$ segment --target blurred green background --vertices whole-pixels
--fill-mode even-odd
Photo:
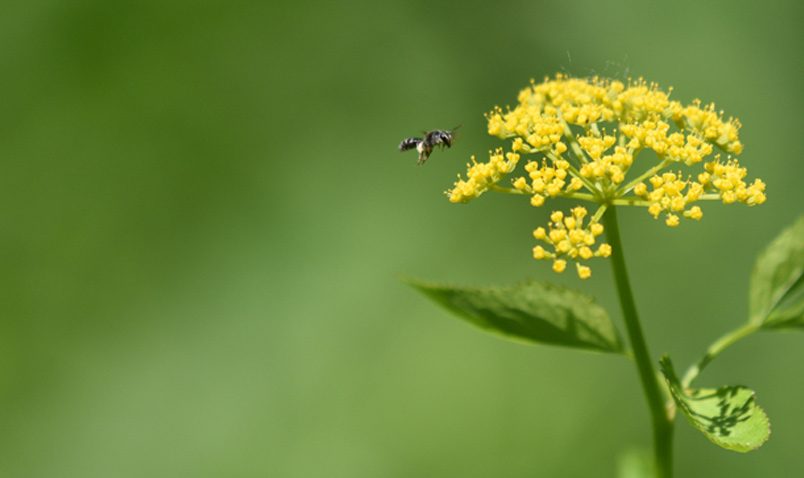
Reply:
[[[627,256],[652,353],[670,352],[681,368],[695,358],[714,337],[745,320],[748,275],[757,251],[802,211],[802,12],[801,2],[524,2],[389,2],[27,1],[6,1],[0,19],[0,142],[2,207],[0,365],[0,477],[442,477],[608,476],[626,448],[650,446],[648,416],[632,364],[618,357],[506,343],[455,320],[398,281],[404,275],[476,285],[533,278],[557,280],[593,293],[620,321],[608,265],[597,264],[593,279],[582,284],[571,275],[557,277],[530,258],[531,232],[548,214],[514,198],[489,196],[464,207],[449,204],[443,194],[468,158],[498,144],[486,135],[483,113],[496,104],[512,103],[528,80],[561,71],[576,75],[642,76],[674,88],[674,98],[711,100],[743,121],[744,165],[768,183],[769,201],[761,207],[707,205],[704,220],[671,230],[637,209],[622,212]],[[678,476],[789,476],[804,472],[801,444],[804,439],[804,334],[762,334],[727,351],[701,378],[701,384],[741,383],[753,387],[773,422],[772,440],[748,456],[722,451],[679,420],[676,445]],[[416,168],[414,155],[395,151],[402,136],[464,123],[456,146]]]

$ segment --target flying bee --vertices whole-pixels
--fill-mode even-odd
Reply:
[[[462,125],[459,125],[449,130],[441,130],[423,131],[424,138],[412,137],[404,139],[399,145],[399,150],[403,152],[415,148],[418,153],[418,159],[417,164],[424,164],[427,160],[436,146],[440,146],[442,149],[451,147],[455,138],[455,131]]]

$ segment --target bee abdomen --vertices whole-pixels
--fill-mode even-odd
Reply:
[[[412,149],[416,149],[422,141],[420,138],[405,138],[399,145],[399,151],[406,151]]]

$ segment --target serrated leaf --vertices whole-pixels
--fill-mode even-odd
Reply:
[[[757,449],[766,442],[770,434],[769,419],[763,410],[756,404],[754,391],[742,386],[726,386],[718,388],[692,388],[684,389],[679,382],[669,358],[665,356],[660,361],[662,370],[675,403],[691,424],[700,431],[711,441],[722,448],[743,453]]]
[[[466,288],[411,282],[413,286],[438,303],[474,325],[517,341],[565,346],[609,352],[622,353],[623,349],[618,334],[606,311],[590,297],[574,290],[539,282],[528,282],[512,286],[485,288]]]
[[[804,216],[801,216],[793,225],[781,232],[758,257],[752,273],[750,289],[750,322],[766,328],[804,327]]]

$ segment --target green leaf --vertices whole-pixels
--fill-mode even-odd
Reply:
[[[517,341],[567,346],[609,352],[623,353],[623,349],[616,330],[605,310],[590,297],[576,291],[545,283],[527,282],[512,286],[475,289],[411,282],[413,286],[438,303],[474,325]]]
[[[750,294],[750,322],[766,328],[784,328],[793,327],[804,328],[804,255],[804,216],[801,216],[794,224],[783,231],[758,257],[751,277]]]
[[[693,426],[699,430],[711,441],[722,448],[739,452],[748,452],[756,449],[766,442],[770,434],[770,427],[767,415],[755,402],[755,392],[743,386],[728,386],[717,388],[692,388],[684,389],[679,382],[669,357],[665,356],[660,361],[663,373],[674,401],[679,409]]]

